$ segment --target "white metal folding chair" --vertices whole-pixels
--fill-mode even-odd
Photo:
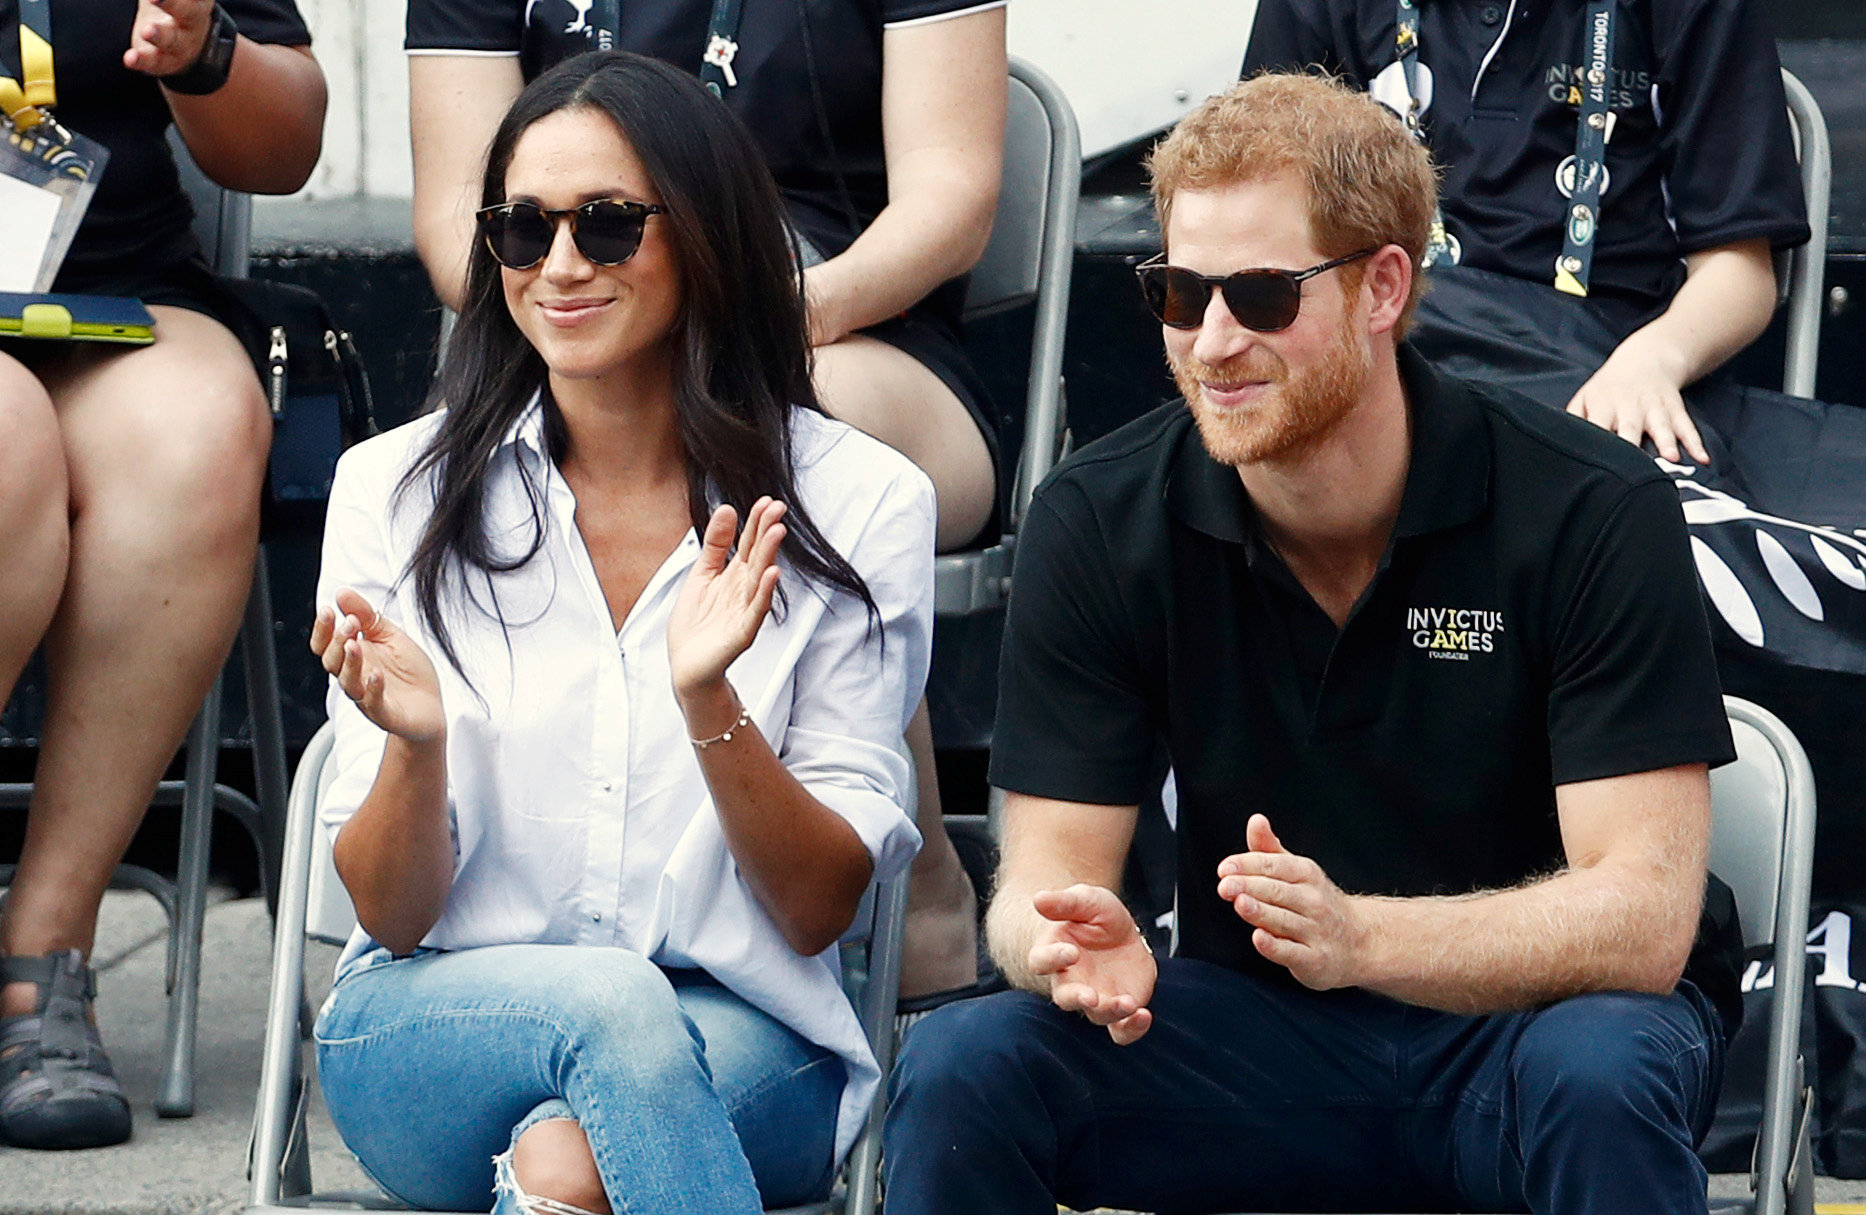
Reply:
[[[309,1096],[308,1008],[305,1004],[304,963],[306,938],[342,945],[355,925],[354,910],[334,869],[328,837],[317,825],[317,808],[334,775],[328,763],[334,733],[327,722],[305,749],[290,791],[274,943],[273,966],[250,1164],[251,1191],[247,1215],[280,1215],[307,1210],[403,1209],[380,1193],[314,1193],[306,1131]],[[843,943],[845,975],[850,976],[857,1013],[883,1075],[881,1090],[834,1193],[824,1202],[784,1210],[773,1215],[871,1215],[879,1207],[879,1150],[887,1080],[894,1054],[893,1016],[899,987],[901,937],[904,929],[907,881],[905,875],[871,886]]]
[[[982,549],[939,556],[936,562],[935,609],[942,616],[966,615],[1002,604],[1008,591],[1015,534],[1034,489],[1054,464],[1062,448],[1065,420],[1062,366],[1081,174],[1080,140],[1074,112],[1059,88],[1036,67],[1013,57],[1009,71],[1003,176],[997,213],[988,247],[971,275],[965,315],[979,317],[1034,301],[1036,309],[1026,395],[1023,444],[1010,500],[1003,508],[1004,530],[999,542]]]
[[[1777,274],[1787,306],[1784,393],[1809,399],[1815,396],[1832,174],[1832,153],[1826,124],[1820,108],[1801,81],[1784,68],[1782,74],[1798,155],[1811,235],[1806,244],[1777,257]]]

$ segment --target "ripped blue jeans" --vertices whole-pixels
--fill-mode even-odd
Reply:
[[[495,1162],[531,1124],[550,1118],[574,1118],[582,1127],[615,1212],[752,1212],[819,1198],[830,1188],[835,1120],[845,1075],[841,1060],[742,1000],[700,970],[666,970],[626,950],[560,945],[513,945],[391,958],[384,949],[356,960],[340,979],[314,1027],[321,1086],[336,1127],[367,1173],[393,1198],[423,1209],[518,1212],[530,1205],[506,1185],[495,1195]]]

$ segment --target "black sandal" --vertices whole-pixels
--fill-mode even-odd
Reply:
[[[0,984],[26,981],[40,986],[34,1014],[0,1018],[0,1140],[18,1147],[54,1150],[105,1146],[125,1142],[131,1135],[131,1109],[115,1076],[89,1011],[95,996],[95,976],[75,948],[39,958],[0,957]]]

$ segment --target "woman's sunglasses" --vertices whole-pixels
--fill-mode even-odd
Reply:
[[[567,210],[547,210],[528,202],[505,203],[476,212],[479,230],[495,260],[514,271],[533,268],[549,254],[560,220],[568,219],[575,246],[585,258],[596,265],[613,266],[626,262],[639,249],[648,216],[666,213],[666,207],[632,201],[601,199]]]
[[[1227,308],[1240,325],[1258,332],[1275,332],[1289,327],[1297,318],[1301,302],[1301,284],[1312,277],[1373,254],[1377,249],[1369,248],[1299,271],[1265,268],[1241,270],[1224,276],[1207,276],[1164,263],[1164,253],[1135,269],[1146,303],[1155,317],[1167,327],[1186,330],[1200,327],[1214,288],[1220,289]]]

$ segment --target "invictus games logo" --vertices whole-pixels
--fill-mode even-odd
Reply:
[[[1468,662],[1472,653],[1485,654],[1495,651],[1495,635],[1505,631],[1502,614],[1496,611],[1449,608],[1408,608],[1407,623],[1411,643],[1434,659]]]

